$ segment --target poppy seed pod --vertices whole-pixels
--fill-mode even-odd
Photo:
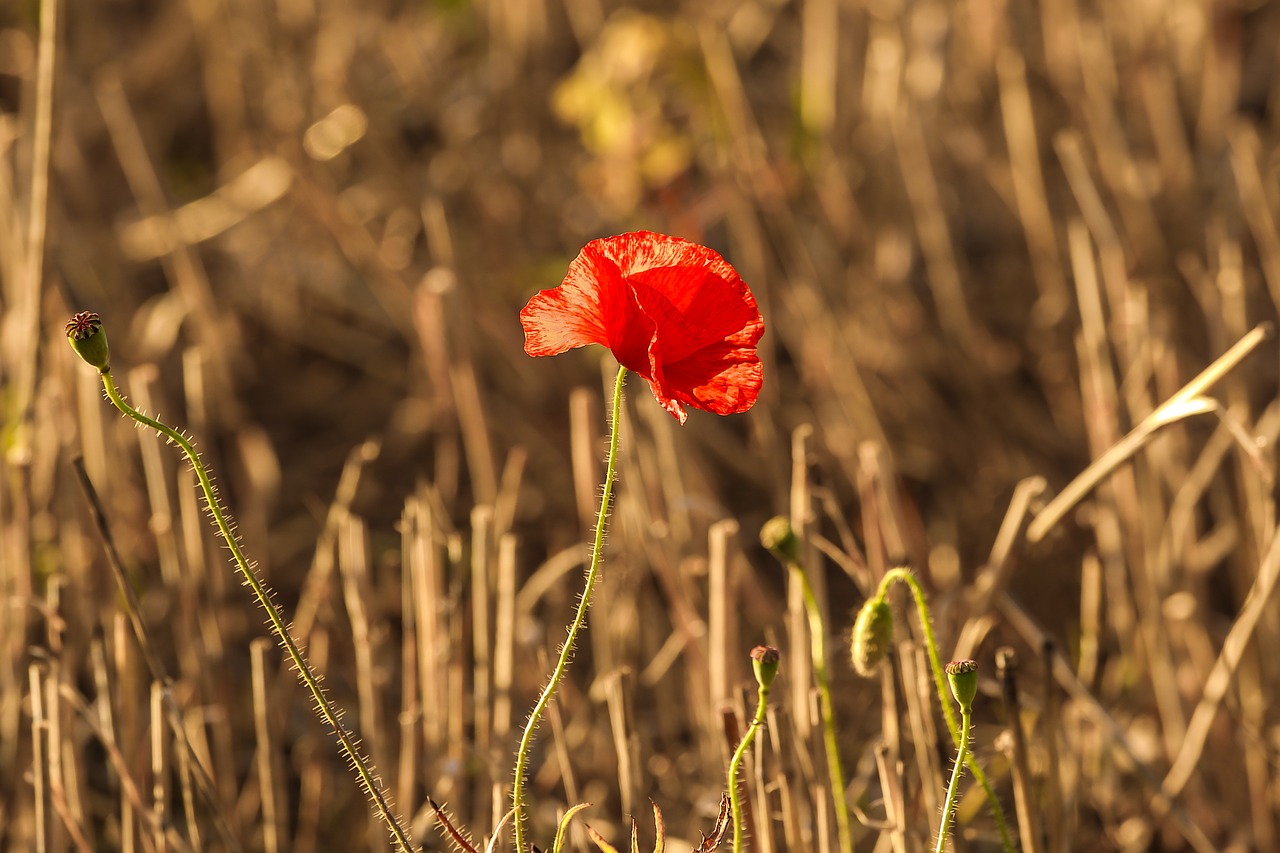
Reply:
[[[945,668],[951,690],[958,704],[966,711],[971,708],[974,699],[976,695],[978,682],[977,669],[977,664],[974,660],[967,659],[949,662]]]
[[[64,328],[69,342],[74,350],[84,361],[102,372],[109,371],[109,352],[106,334],[98,314],[91,312],[79,312],[72,317]]]
[[[766,690],[770,687],[778,671],[780,659],[780,653],[776,648],[765,646],[758,646],[753,648],[750,654],[752,661],[755,678],[758,684]]]
[[[872,675],[888,654],[893,638],[893,615],[888,603],[882,598],[873,598],[867,600],[857,616],[853,629],[850,649],[852,665],[857,672],[864,677]]]
[[[782,516],[776,516],[765,523],[762,527],[760,533],[761,544],[783,562],[793,562],[798,560],[800,556],[800,543],[788,519]]]

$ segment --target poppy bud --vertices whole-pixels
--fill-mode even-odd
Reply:
[[[73,349],[84,361],[102,372],[109,371],[109,353],[107,339],[99,314],[91,312],[80,312],[75,314],[65,327],[65,332]]]
[[[762,527],[760,533],[761,544],[777,557],[780,561],[788,563],[798,561],[800,556],[800,543],[792,528],[788,519],[782,516],[777,516],[766,522]]]
[[[756,681],[763,688],[767,690],[771,685],[779,669],[780,653],[776,648],[765,646],[758,646],[753,648],[750,654]]]
[[[862,676],[871,676],[889,652],[893,637],[893,617],[890,605],[882,598],[873,598],[867,600],[859,612],[853,628],[850,651],[853,668]]]
[[[953,696],[962,709],[966,711],[970,708],[976,695],[978,682],[977,671],[977,664],[973,659],[952,661],[946,665],[945,669]]]

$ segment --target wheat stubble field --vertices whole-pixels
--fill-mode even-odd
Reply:
[[[873,678],[855,675],[846,650],[855,612],[889,568],[911,566],[929,597],[942,656],[979,662],[973,745],[1024,851],[1280,850],[1280,604],[1274,445],[1280,430],[1275,323],[1280,302],[1280,4],[1263,0],[658,0],[628,6],[608,0],[180,0],[0,3],[0,851],[379,851],[391,846],[203,516],[193,475],[169,446],[117,415],[62,334],[74,311],[97,311],[110,330],[114,375],[134,404],[193,434],[259,568],[423,850],[450,850],[428,797],[482,844],[509,810],[514,748],[576,603],[600,494],[614,366],[598,347],[543,360],[525,356],[517,313],[535,291],[555,286],[587,240],[642,228],[715,247],[752,287],[765,321],[763,394],[747,414],[672,420],[633,377],[622,413],[619,476],[600,584],[572,670],[539,730],[528,775],[534,841],[548,851],[561,812],[582,801],[566,849],[593,850],[585,825],[626,850],[635,814],[643,850],[653,849],[651,800],[665,815],[667,851],[693,850],[716,821],[731,755],[756,705],[749,650],[763,642],[781,649],[781,673],[742,778],[752,852],[837,852],[833,795],[849,804],[857,851],[931,851],[953,754],[927,674],[914,607],[895,591],[893,654]],[[790,515],[822,609],[845,790],[832,792],[797,581],[757,541],[762,523]],[[985,797],[965,779],[952,844],[957,851],[1002,849]],[[508,822],[493,849],[513,849]]]

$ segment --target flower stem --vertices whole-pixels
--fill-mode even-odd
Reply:
[[[514,815],[515,845],[517,853],[527,852],[527,816],[525,812],[525,779],[529,753],[535,731],[541,719],[567,669],[575,647],[577,637],[583,625],[597,578],[603,550],[605,529],[608,516],[615,477],[622,398],[627,371],[625,367],[620,367],[616,378],[612,408],[610,441],[602,499],[597,519],[591,559],[576,613],[554,669],[527,721],[517,752],[512,796]]]
[[[943,853],[950,826],[955,808],[959,786],[959,781],[968,756],[969,736],[971,717],[971,713],[969,709],[961,707],[960,738],[957,756],[948,789],[936,846],[935,853]]]
[[[759,728],[764,725],[767,708],[767,699],[771,688],[762,682],[758,687],[758,703],[755,715],[748,729],[737,748],[731,762],[728,773],[728,786],[732,812],[733,826],[733,853],[742,853],[743,834],[744,836],[741,801],[738,780],[739,769],[746,753],[752,743]]]
[[[826,664],[825,629],[815,595],[802,565],[796,560],[790,560],[790,565],[800,580],[803,599],[809,623],[811,659],[819,694],[828,772],[836,815],[840,853],[852,853],[853,845],[851,825],[845,795],[845,786],[842,767],[839,756],[833,707]]]
[[[333,729],[341,749],[349,760],[365,793],[386,825],[399,851],[410,853],[415,849],[398,819],[394,814],[370,759],[361,753],[353,737],[342,723],[338,709],[326,695],[317,675],[308,663],[303,652],[289,631],[286,619],[272,600],[270,591],[258,577],[242,550],[223,510],[208,472],[191,442],[175,429],[136,410],[125,401],[116,386],[109,367],[103,367],[100,372],[106,394],[116,408],[131,419],[156,431],[181,449],[196,474],[208,508],[222,537],[227,545],[245,584],[249,586],[268,618],[271,629],[291,660],[299,676],[312,695],[318,715]]]
[[[918,616],[924,632],[926,649],[935,684],[935,690],[942,708],[954,745],[958,747],[967,736],[967,731],[962,731],[949,699],[949,694],[939,656],[936,637],[933,629],[931,616],[923,590],[912,572],[906,568],[898,567],[887,572],[878,586],[876,597],[883,600],[894,581],[904,582],[910,589],[917,607]],[[969,770],[984,791],[1000,834],[1003,848],[1007,853],[1013,853],[1016,849],[1011,838],[1002,807],[985,773],[972,754],[966,750],[963,757]]]

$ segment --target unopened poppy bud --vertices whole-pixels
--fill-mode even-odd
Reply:
[[[780,560],[784,562],[794,562],[799,560],[800,554],[800,543],[788,519],[782,516],[777,516],[766,522],[762,527],[760,533],[760,540],[763,545]]]
[[[949,662],[945,669],[953,696],[962,709],[967,710],[971,707],[977,691],[978,680],[977,671],[977,664],[974,660],[967,659]]]
[[[892,643],[894,626],[891,608],[883,598],[871,598],[863,605],[855,621],[853,629],[850,650],[853,668],[862,676],[871,676],[888,654]]]
[[[756,681],[763,688],[767,690],[771,685],[779,669],[780,653],[776,648],[765,646],[758,646],[753,648],[750,654]]]
[[[79,312],[74,315],[65,327],[65,332],[73,349],[84,361],[102,372],[109,370],[109,353],[106,333],[98,314],[91,312]]]

